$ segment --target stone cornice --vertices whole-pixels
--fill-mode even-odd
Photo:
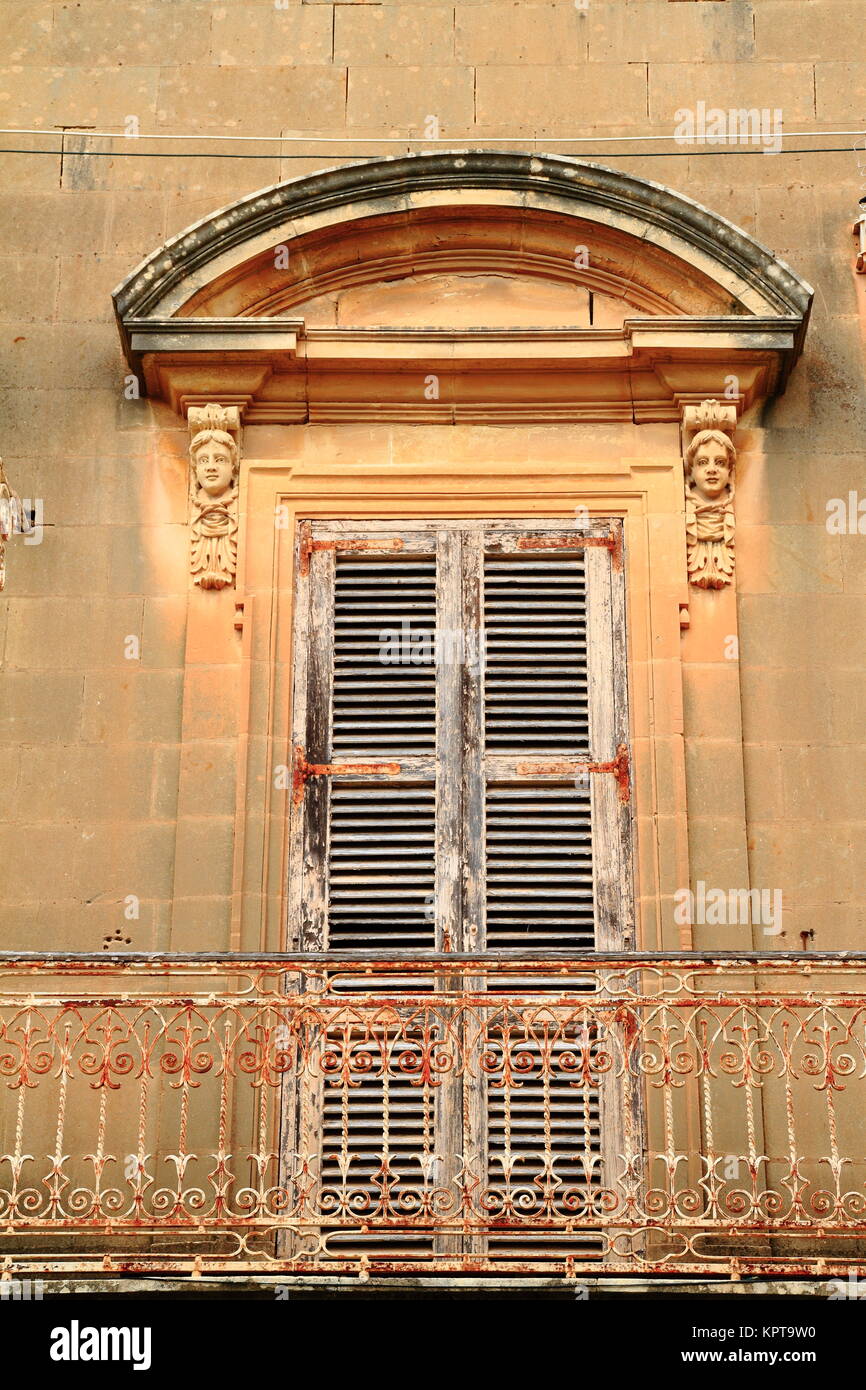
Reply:
[[[302,318],[285,319],[145,318],[128,321],[131,352],[139,359],[146,353],[209,352],[218,349],[245,352],[263,350],[280,352],[291,358],[299,354],[298,339],[305,339],[307,355],[313,355],[320,345],[350,343],[372,345],[378,343],[414,344],[436,345],[466,343],[477,345],[509,344],[518,357],[522,345],[553,343],[590,345],[602,354],[606,343],[654,343],[672,345],[685,341],[711,347],[721,334],[734,348],[757,347],[792,353],[799,325],[797,318],[734,316],[709,319],[652,317],[626,319],[622,328],[599,329],[582,327],[468,327],[449,329],[379,325],[368,327],[307,327]]]
[[[415,328],[305,328],[303,320],[144,319],[130,323],[131,355],[151,394],[166,399],[179,414],[216,398],[240,406],[245,424],[379,418],[444,423],[455,421],[613,420],[678,421],[683,405],[723,393],[732,372],[739,380],[739,412],[778,390],[795,357],[798,320],[735,316],[722,319],[630,319],[620,328],[459,329],[455,331]],[[433,376],[438,394],[432,401],[423,386]]]

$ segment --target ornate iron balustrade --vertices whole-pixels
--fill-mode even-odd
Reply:
[[[0,956],[0,1208],[5,1272],[238,1271],[325,1273],[701,1273],[825,1274],[866,1264],[866,954],[581,955],[549,952],[536,956],[131,956],[11,955]]]

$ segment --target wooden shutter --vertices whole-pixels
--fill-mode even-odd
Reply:
[[[484,717],[483,744],[476,753],[484,783],[486,880],[483,906],[484,944],[488,949],[626,949],[634,942],[630,887],[630,808],[625,796],[628,774],[624,620],[620,525],[606,522],[580,535],[566,527],[488,528],[483,534],[483,605],[487,652],[482,672]]]
[[[622,543],[619,522],[601,521],[579,530],[562,522],[432,522],[401,530],[397,523],[305,523],[299,537],[294,710],[295,771],[290,894],[290,942],[304,949],[366,952],[624,950],[633,945]],[[448,1183],[455,1174],[453,1155],[470,1150],[483,1180],[535,1190],[551,1171],[561,1184],[600,1184],[606,1130],[615,1137],[614,1107],[596,1085],[580,1089],[540,1068],[504,1090],[492,1075],[452,1081],[429,1098],[402,1081],[371,1074],[350,1095],[338,1089],[305,1100],[307,1131],[320,1134],[323,1181],[351,1187],[373,1211],[386,1185],[409,1193],[426,1179]],[[405,1258],[434,1247],[413,1232],[339,1236],[336,1246]],[[484,1248],[503,1260],[526,1258],[550,1236],[529,1229],[490,1237]],[[573,1237],[569,1253],[588,1253],[594,1239]],[[544,1040],[528,1036],[524,1052],[541,1056]],[[565,1035],[554,1043],[554,1056],[574,1045]],[[464,983],[484,989],[483,973]]]
[[[302,527],[298,559],[294,717],[295,769],[290,897],[295,942],[301,949],[362,951],[372,954],[442,949],[442,930],[434,907],[441,868],[436,850],[448,799],[437,802],[437,755],[442,717],[433,652],[439,600],[439,561],[435,531],[405,533],[324,523]],[[398,1207],[439,1177],[433,1143],[443,1127],[443,1099],[436,1090],[418,1090],[406,1068],[406,1059],[421,1043],[411,1030],[366,1029],[362,1022],[336,1040],[340,1047],[373,1059],[368,1073],[354,1074],[351,1087],[306,1084],[298,1106],[299,1150],[320,1154],[319,1194],[371,1217],[372,1230],[337,1230],[328,1236],[328,1250],[335,1259],[366,1258],[428,1259],[434,1247],[430,1233],[397,1226],[377,1232],[375,1214]]]
[[[618,524],[604,522],[578,533],[561,525],[488,525],[471,539],[477,554],[485,653],[478,678],[482,736],[466,756],[483,810],[484,875],[474,907],[484,950],[514,950],[532,956],[545,950],[626,949],[633,941],[630,883],[630,807],[624,795],[628,785],[622,542]],[[535,1024],[515,1015],[521,1059],[535,1061],[514,1086],[503,1086],[494,1068],[478,1101],[479,1141],[487,1178],[505,1210],[531,1211],[538,1200],[538,1217],[487,1237],[484,1253],[504,1264],[553,1257],[600,1258],[603,1241],[592,1232],[554,1233],[546,1222],[567,1219],[576,1192],[589,1204],[615,1162],[621,1093],[598,1076],[577,1085],[567,1058],[602,1041],[578,1022],[551,1035],[542,1009]],[[532,991],[559,992],[554,971],[549,984],[533,980]]]

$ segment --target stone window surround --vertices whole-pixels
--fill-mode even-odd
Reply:
[[[240,732],[232,884],[231,950],[279,949],[285,939],[287,792],[275,786],[274,769],[289,764],[292,583],[299,520],[317,517],[388,518],[569,516],[577,508],[622,518],[625,525],[640,944],[647,950],[695,946],[689,930],[672,926],[672,895],[691,879],[682,698],[684,662],[707,660],[707,634],[737,636],[736,587],[714,591],[690,588],[685,574],[683,429],[707,397],[725,401],[739,422],[781,389],[802,347],[812,290],[757,243],[696,204],[650,183],[574,161],[536,156],[457,153],[374,162],[279,185],[212,216],[156,253],[116,291],[115,303],[127,353],[149,390],[183,415],[214,402],[238,409],[245,437],[240,478],[237,590],[190,592],[186,681],[196,682],[215,622],[240,642]],[[593,222],[615,269],[610,227],[670,290],[674,312],[627,317],[621,329],[405,330],[315,328],[297,317],[217,317],[199,312],[211,291],[239,282],[268,246],[299,244],[325,223],[345,228],[373,218],[407,224],[416,208],[430,229],[431,208],[476,210],[517,207],[526,226],[551,214],[575,217],[576,243]],[[448,414],[437,418],[452,426],[507,425],[514,441],[509,458],[495,466],[466,447],[454,487],[453,449],[413,459],[407,432],[437,419],[416,388],[419,371],[443,374],[448,383]],[[621,431],[625,448],[616,465],[593,463],[590,449],[538,471],[532,459],[531,425],[552,421],[576,434],[589,422]],[[738,884],[749,885],[741,755],[738,770],[708,807],[692,808],[719,825]],[[397,430],[397,449],[386,462],[371,436],[350,467],[333,459],[323,427],[371,422]],[[687,316],[676,308],[677,276],[717,285],[720,313]],[[651,447],[627,451],[634,425],[653,425]],[[195,702],[184,695],[184,738],[195,738]],[[176,883],[184,877],[184,833],[179,823]],[[730,756],[735,763],[742,729],[731,729]],[[751,939],[732,930],[731,949],[752,945]],[[265,455],[257,454],[256,436],[269,440]]]

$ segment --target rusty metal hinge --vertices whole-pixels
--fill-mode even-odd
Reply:
[[[326,540],[316,540],[312,538],[312,530],[310,522],[302,522],[300,528],[299,569],[300,576],[308,576],[310,566],[310,557],[313,552],[329,550],[351,552],[377,551],[394,552],[403,551],[404,541],[399,537],[384,538],[380,537],[342,537]]]
[[[579,535],[569,536],[556,535],[552,536],[522,536],[516,540],[516,548],[520,550],[566,550],[592,547],[608,549],[611,553],[613,569],[620,570],[622,563],[623,535],[621,526],[617,526],[606,535],[600,536],[583,536]]]
[[[304,748],[297,744],[294,749],[293,764],[293,804],[297,806],[302,802],[306,781],[312,777],[348,775],[374,776],[381,775],[396,776],[402,771],[400,762],[391,762],[325,763],[319,764],[306,762]]]
[[[545,775],[562,776],[572,776],[578,772],[590,774],[614,774],[617,783],[620,802],[628,802],[630,798],[630,759],[627,744],[619,744],[614,759],[603,762],[589,762],[567,759],[548,761],[519,762],[514,767],[519,776]]]

